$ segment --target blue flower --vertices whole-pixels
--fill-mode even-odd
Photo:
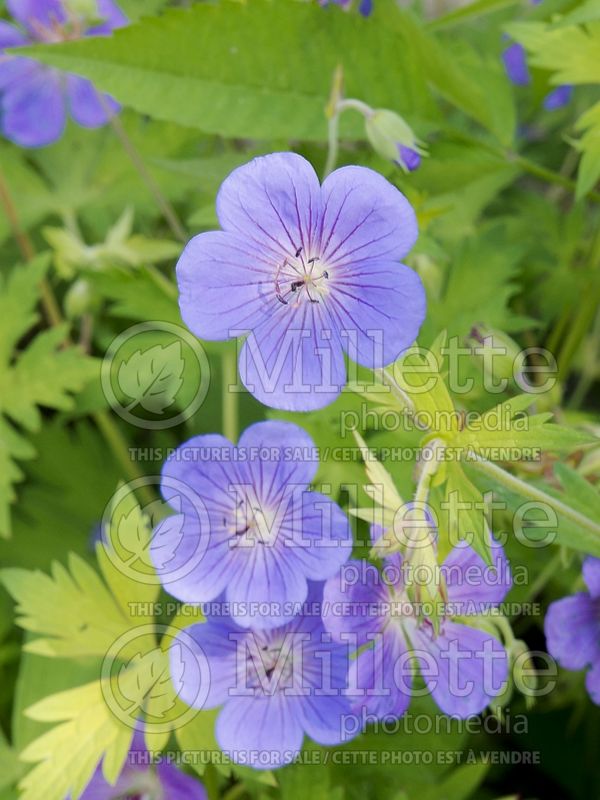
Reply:
[[[502,57],[507,75],[513,84],[520,86],[527,86],[530,82],[530,76],[524,47],[518,43],[512,43],[502,52]]]
[[[439,632],[408,592],[411,572],[398,553],[385,559],[382,572],[366,562],[350,562],[339,575],[327,581],[324,592],[325,609],[324,624],[335,639],[345,641],[353,635],[358,654],[350,665],[348,697],[353,701],[353,711],[378,718],[401,716],[409,706],[414,674],[413,663],[417,665],[434,700],[444,713],[462,718],[479,713],[505,688],[508,672],[507,654],[501,642],[490,633],[459,620],[482,613],[501,602],[513,582],[501,547],[494,545],[494,568],[486,568],[484,562],[470,547],[458,546],[450,553],[440,569],[446,596]],[[339,615],[339,608],[349,608],[354,611],[346,616]],[[414,582],[418,585],[419,577],[413,572]]]
[[[206,697],[202,708],[222,707],[216,722],[215,733],[219,746],[232,760],[257,769],[274,769],[289,763],[299,754],[305,734],[321,745],[336,745],[350,738],[347,729],[356,730],[356,724],[348,725],[348,718],[354,719],[348,701],[344,695],[348,670],[348,647],[332,641],[321,621],[322,585],[311,584],[306,606],[289,624],[270,630],[242,629],[227,615],[208,615],[206,622],[185,628],[186,644],[183,659],[172,659],[171,676],[175,685],[181,686],[180,698],[193,707],[198,696]],[[210,681],[208,693],[200,684],[200,674]],[[193,653],[190,638],[198,650]]]
[[[307,595],[307,579],[324,580],[334,574],[350,555],[352,544],[349,523],[341,509],[326,496],[308,490],[318,465],[314,442],[301,428],[287,422],[269,421],[255,424],[245,430],[237,448],[221,435],[197,436],[178,448],[163,466],[161,489],[163,498],[179,513],[159,523],[152,541],[151,556],[163,585],[174,596],[186,602],[208,602],[225,592],[227,601],[233,604],[232,616],[241,626],[272,627],[289,621],[296,613],[292,605],[304,602]],[[270,604],[252,619],[248,610],[264,603]]]
[[[595,704],[600,705],[600,559],[588,556],[583,565],[583,577],[588,588],[588,592],[583,592],[561,599],[550,604],[546,616],[544,626],[548,650],[561,666],[570,670],[580,670],[590,667],[586,679],[587,691]]]
[[[90,35],[108,35],[114,29],[127,24],[127,18],[112,0],[98,0],[97,7],[99,21],[89,22],[71,11],[66,0],[7,0],[8,9],[19,26],[0,20],[0,87],[1,97],[0,124],[3,134],[18,145],[25,147],[39,147],[47,145],[59,139],[64,130],[68,108],[73,119],[81,126],[92,128],[101,126],[120,108],[113,99],[106,95],[100,95],[89,81],[75,75],[63,73],[24,57],[4,53],[5,49],[29,44],[58,42]]]
[[[335,399],[346,382],[344,351],[357,363],[373,368],[389,364],[414,342],[425,315],[425,294],[418,274],[399,262],[410,250],[418,237],[415,213],[405,197],[378,173],[364,167],[348,166],[334,171],[321,186],[311,164],[294,153],[278,153],[258,158],[235,170],[224,182],[217,197],[217,213],[223,230],[199,234],[187,245],[177,265],[181,315],[196,336],[214,341],[248,334],[240,353],[239,368],[242,381],[263,405],[290,410],[309,410],[323,407]]]
[[[105,781],[100,764],[80,797],[80,800],[118,800],[123,798],[146,797],[161,797],[182,800],[207,800],[207,794],[203,785],[197,780],[185,774],[173,765],[163,760],[153,768],[150,755],[145,748],[143,731],[136,731],[122,771],[115,784],[111,786]]]
[[[573,92],[573,86],[566,84],[557,87],[546,95],[543,102],[544,108],[549,111],[557,110],[569,104],[571,100]]]

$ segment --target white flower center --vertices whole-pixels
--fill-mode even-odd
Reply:
[[[300,246],[293,256],[286,257],[277,268],[274,282],[275,294],[279,302],[285,305],[299,305],[304,302],[317,303],[329,292],[328,282],[330,277],[329,271],[322,264],[319,256],[306,254]]]

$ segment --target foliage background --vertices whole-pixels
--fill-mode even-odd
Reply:
[[[120,121],[160,189],[175,207],[189,235],[215,225],[214,196],[228,171],[256,154],[293,148],[322,170],[327,154],[327,106],[335,67],[343,65],[345,95],[399,112],[428,145],[430,158],[408,176],[370,150],[359,114],[343,114],[339,163],[359,163],[379,170],[407,195],[417,210],[422,234],[409,262],[420,273],[428,293],[428,316],[420,344],[429,345],[442,330],[465,339],[477,324],[510,334],[520,346],[542,345],[556,354],[561,378],[553,393],[536,398],[536,412],[552,411],[558,422],[598,434],[600,219],[600,3],[547,0],[535,7],[509,0],[479,0],[456,9],[437,3],[435,16],[417,4],[399,7],[393,0],[376,0],[372,18],[292,0],[205,3],[123,0],[121,5],[135,23],[107,40],[88,40],[40,49],[35,56],[51,65],[89,77],[124,104]],[[233,343],[207,343],[212,379],[207,398],[196,414],[179,427],[163,431],[136,430],[111,414],[100,384],[100,361],[114,337],[136,322],[155,320],[179,323],[173,268],[180,248],[111,127],[88,132],[71,124],[58,144],[29,152],[0,140],[0,162],[22,226],[38,254],[27,266],[5,218],[0,215],[0,525],[2,566],[49,571],[51,563],[67,564],[72,553],[95,566],[92,533],[119,481],[158,470],[159,463],[127,461],[128,447],[172,447],[193,434],[223,430],[222,373]],[[516,694],[509,713],[527,713],[528,733],[364,736],[359,747],[396,750],[540,752],[539,766],[486,765],[291,767],[264,779],[246,770],[199,769],[212,797],[232,795],[288,800],[362,798],[454,800],[504,796],[578,800],[600,796],[597,745],[600,735],[600,712],[585,695],[582,674],[561,672],[558,689],[529,710]],[[2,589],[0,628],[0,799],[18,797],[15,782],[28,768],[17,755],[49,726],[22,713],[36,701],[83,684],[97,675],[100,652],[63,651],[68,657],[48,658],[24,648],[31,635],[16,625],[13,601]],[[539,553],[510,541],[509,556],[530,570],[530,585],[514,589],[512,597],[547,603],[579,586],[578,534],[564,527],[560,547]],[[540,472],[526,475],[533,484],[545,482],[570,503],[599,520],[599,449],[560,453],[550,446]],[[322,447],[353,443],[339,436],[339,413],[358,407],[356,397],[347,395],[320,414],[294,415]],[[533,72],[532,86],[519,90],[507,81],[500,58],[506,32],[527,47]],[[351,505],[340,484],[365,482],[361,464],[322,463],[318,479],[337,488],[342,505]],[[577,85],[573,103],[558,112],[545,112],[540,102],[550,86],[567,82]],[[540,617],[513,619],[516,632],[532,648],[545,649]],[[55,293],[63,323],[50,327],[40,307],[42,276]],[[475,389],[457,400],[466,411],[490,408],[474,357]],[[268,414],[246,393],[239,402],[239,428]],[[180,747],[210,743],[210,719],[177,738]],[[414,486],[412,464],[389,465],[402,495],[409,496]],[[55,595],[38,575],[35,592],[43,590],[58,620],[73,600]],[[376,432],[368,441],[415,445],[406,437]],[[68,334],[88,351],[61,346]],[[169,345],[169,335],[157,335],[156,344]]]

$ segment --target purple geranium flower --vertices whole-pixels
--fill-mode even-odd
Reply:
[[[404,196],[377,172],[353,165],[336,170],[321,185],[310,163],[294,153],[278,153],[258,158],[232,172],[224,182],[217,197],[217,212],[223,230],[199,234],[188,244],[177,265],[181,315],[188,326],[199,337],[216,340],[249,333],[240,354],[239,367],[243,383],[264,405],[291,410],[308,410],[323,407],[336,398],[346,381],[344,350],[357,362],[371,368],[387,365],[413,343],[425,315],[425,294],[418,274],[399,262],[417,241],[417,226],[414,211]]]
[[[307,490],[318,467],[315,444],[301,428],[288,422],[270,421],[255,424],[244,430],[237,448],[221,435],[198,436],[183,444],[165,463],[162,474],[161,490],[164,499],[180,512],[158,524],[151,546],[151,555],[161,581],[171,594],[186,602],[209,602],[225,591],[227,600],[233,605],[232,617],[242,626],[269,627],[289,621],[294,615],[293,604],[302,603],[307,596],[307,579],[324,580],[334,574],[350,555],[352,544],[349,523],[341,509],[326,496]],[[257,616],[252,622],[248,615],[252,612]]]
[[[488,567],[472,548],[462,545],[453,550],[440,568],[446,597],[438,633],[426,615],[409,597],[410,568],[398,553],[384,559],[383,573],[367,562],[349,562],[340,574],[326,583],[324,593],[325,609],[324,624],[336,639],[344,641],[353,636],[359,654],[351,663],[348,694],[353,703],[353,711],[377,718],[402,715],[409,706],[415,664],[419,666],[423,678],[436,703],[444,713],[462,718],[482,711],[504,688],[508,671],[506,651],[498,639],[490,633],[461,621],[466,617],[483,613],[501,602],[513,582],[501,546],[494,545],[494,568]],[[346,608],[347,615],[339,613]]]
[[[551,603],[547,612],[544,626],[548,650],[561,666],[570,670],[580,670],[591,666],[586,677],[586,688],[594,703],[600,705],[600,558],[587,557],[583,565],[583,576],[589,592],[582,592]]]
[[[569,104],[571,100],[573,92],[573,85],[562,85],[557,87],[545,96],[543,103],[544,108],[549,111],[557,110]]]
[[[530,75],[525,50],[521,44],[517,43],[512,43],[503,51],[502,56],[506,72],[512,83],[519,86],[527,86],[530,82]]]
[[[215,733],[218,744],[232,760],[259,769],[273,769],[291,762],[301,751],[304,733],[321,745],[334,745],[351,738],[346,729],[356,730],[355,723],[348,725],[348,718],[354,719],[345,692],[348,669],[348,646],[332,641],[321,621],[322,584],[311,584],[306,604],[289,624],[267,631],[241,628],[227,615],[208,615],[207,622],[186,628],[186,646],[183,650],[183,659],[171,660],[172,681],[181,686],[180,698],[193,706],[198,696],[206,697],[202,708],[223,707],[217,719]],[[198,675],[209,676],[210,688],[200,687]],[[198,647],[194,654],[189,645],[190,637]]]
[[[153,767],[151,758],[145,746],[143,732],[136,731],[122,771],[115,785],[108,784],[103,775],[101,766],[99,765],[79,800],[121,800],[125,798],[159,798],[163,800],[207,800],[207,794],[203,785],[197,780],[185,774],[171,764],[162,761]]]
[[[1,128],[6,137],[23,147],[40,147],[56,141],[62,134],[66,123],[67,105],[73,118],[79,125],[92,128],[104,125],[119,107],[113,99],[96,91],[90,81],[72,74],[66,74],[26,58],[4,53],[5,49],[28,44],[51,43],[93,35],[107,35],[114,29],[127,24],[127,18],[112,0],[97,0],[98,20],[89,23],[69,10],[68,4],[63,0],[7,0],[8,9],[20,27],[0,20],[0,64]]]

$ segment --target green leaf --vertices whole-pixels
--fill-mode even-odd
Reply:
[[[524,45],[530,54],[532,66],[553,71],[552,83],[557,84],[584,84],[600,82],[600,22],[594,21],[582,26],[553,27],[544,23],[514,23],[506,27],[509,33],[516,41]]]
[[[510,299],[519,291],[517,281],[519,265],[524,249],[521,245],[508,241],[504,226],[497,224],[487,229],[479,229],[477,238],[471,238],[459,243],[451,251],[446,285],[439,298],[431,297],[428,306],[428,316],[424,327],[425,335],[424,339],[443,328],[447,330],[449,338],[467,336],[475,324],[482,322],[488,327],[508,332],[531,326],[531,320],[517,315],[509,306]],[[480,277],[485,271],[485,281]]]
[[[147,19],[119,31],[112,37],[27,49],[27,53],[53,66],[91,78],[97,85],[140,112],[226,136],[271,139],[281,137],[323,141],[327,134],[325,110],[330,91],[332,76],[338,62],[344,65],[347,94],[370,100],[376,106],[392,100],[405,110],[422,109],[430,105],[422,78],[411,82],[398,82],[397,74],[415,74],[409,62],[407,47],[399,47],[396,35],[381,25],[365,26],[359,15],[347,15],[332,7],[326,14],[315,4],[258,1],[247,4],[230,2],[199,4],[184,10],[170,10],[158,19]],[[362,136],[363,123],[358,116],[349,115],[343,126],[347,134]],[[355,52],[362,52],[360,62],[354,57]],[[388,65],[384,72],[379,68],[382,62]]]
[[[17,568],[9,568],[0,572],[0,579],[17,603],[17,623],[24,629],[43,636],[32,640],[25,646],[28,651],[48,656],[103,656],[118,637],[129,630],[130,620],[95,571],[79,557],[72,555],[69,561],[70,571],[55,562],[50,576],[40,571],[30,571]]]
[[[447,466],[447,481],[445,487],[445,508],[441,511],[442,519],[445,523],[444,527],[451,543],[467,539],[475,551],[480,554],[487,564],[491,564],[490,535],[482,492],[469,480],[459,463],[450,462]],[[464,509],[461,504],[465,505]]]
[[[114,783],[126,758],[134,730],[118,720],[106,702],[100,681],[94,682],[47,697],[27,710],[27,714],[37,721],[60,723],[28,745],[21,755],[22,760],[39,763],[21,780],[22,800],[38,800],[43,797],[47,800],[63,800],[67,796],[77,800],[89,781],[99,762],[103,759],[103,771],[107,780]]]
[[[412,15],[397,8],[376,9],[367,26],[358,14],[346,14],[332,6],[326,13],[314,3],[254,1],[250,3],[197,4],[186,10],[170,10],[158,19],[148,19],[118,31],[111,37],[24,48],[20,51],[55,67],[91,78],[98,86],[141,113],[226,136],[273,140],[279,138],[325,141],[327,134],[326,109],[334,71],[339,64],[343,67],[345,95],[359,98],[373,107],[401,109],[404,116],[433,117],[438,113],[428,90],[428,84],[508,145],[514,133],[514,105],[499,64],[481,59],[475,52],[454,54],[423,29]],[[341,128],[343,137],[364,138],[364,124],[358,115],[344,115]],[[411,78],[398,81],[398,74]]]
[[[63,347],[68,331],[64,325],[37,334],[24,350],[15,349],[21,339],[39,318],[35,309],[39,296],[39,286],[48,269],[48,256],[42,255],[26,266],[14,268],[3,282],[0,276],[0,406],[0,466],[2,466],[0,482],[0,536],[10,535],[9,506],[15,499],[12,485],[23,477],[13,460],[33,457],[35,451],[23,436],[10,425],[9,420],[31,431],[39,430],[41,421],[39,406],[57,409],[70,409],[73,405],[73,393],[79,391],[98,374],[97,362],[75,347]]]

